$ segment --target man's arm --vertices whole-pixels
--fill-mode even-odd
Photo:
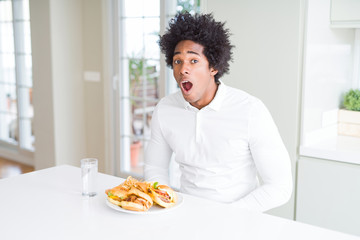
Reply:
[[[263,184],[243,198],[233,204],[240,207],[263,212],[284,204],[288,201],[292,193],[292,185],[291,162],[287,151],[283,143],[277,128],[269,112],[262,102],[260,101],[255,103],[254,107],[252,110],[249,121],[249,146],[258,172],[263,182]]]
[[[154,110],[151,122],[151,139],[148,144],[145,154],[144,176],[146,181],[156,181],[169,185],[169,172],[168,170],[169,166],[169,162],[172,154],[172,150],[166,141],[163,135],[161,128],[161,124],[159,120],[159,104]]]

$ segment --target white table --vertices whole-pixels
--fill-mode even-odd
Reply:
[[[108,207],[105,202],[106,197],[104,190],[116,186],[121,183],[124,179],[99,173],[98,184],[98,195],[90,199],[81,196],[80,168],[65,165],[38,171],[18,176],[0,180],[0,239],[4,240],[21,239],[130,239],[226,239],[262,239],[270,240],[318,239],[335,240],[360,239],[360,238],[333,231],[328,230],[265,214],[255,213],[231,208],[226,205],[183,194],[184,202],[180,207],[166,213],[147,215],[136,215],[119,212]]]

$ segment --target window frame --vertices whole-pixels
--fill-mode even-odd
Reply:
[[[31,117],[25,116],[26,108],[26,101],[30,99],[24,99],[25,95],[21,93],[21,89],[32,89],[33,87],[32,73],[31,74],[31,78],[28,85],[21,83],[21,77],[23,72],[26,72],[26,66],[21,64],[21,61],[25,61],[25,59],[20,60],[20,56],[30,56],[30,60],[32,61],[31,39],[31,35],[27,36],[30,37],[24,41],[25,37],[24,32],[19,27],[19,23],[28,23],[30,28],[30,13],[23,13],[23,5],[25,1],[29,7],[29,0],[10,0],[12,11],[12,18],[10,21],[12,25],[14,46],[14,58],[15,66],[14,73],[15,71],[16,105],[17,110],[16,119],[18,132],[18,140],[13,143],[0,139],[0,156],[9,159],[29,165],[33,165],[33,161],[35,148],[28,147],[24,135],[24,131],[22,125],[22,121],[25,119],[34,119],[34,113]],[[21,51],[27,43],[25,41],[29,41],[28,43],[30,47],[29,53]],[[16,19],[16,16],[20,16],[24,19]],[[28,19],[23,18],[28,15]],[[27,97],[30,97],[30,93],[28,93]],[[32,67],[30,67],[31,71],[32,72]],[[34,143],[32,142],[28,144]]]
[[[111,120],[111,127],[108,128],[111,132],[107,135],[111,137],[108,139],[112,142],[109,148],[110,159],[108,163],[108,170],[113,174],[125,178],[130,175],[140,178],[143,178],[143,176],[131,171],[126,171],[127,167],[129,170],[129,163],[124,163],[122,156],[123,149],[119,147],[121,144],[121,128],[120,124],[126,124],[128,123],[121,120],[126,119],[121,115],[120,96],[119,91],[121,91],[121,62],[119,61],[121,54],[121,42],[119,43],[121,36],[121,32],[122,30],[118,20],[120,5],[122,1],[120,0],[112,0],[107,9],[110,13],[110,19],[112,19],[111,27],[109,37],[112,44],[109,50],[111,51],[110,55],[111,55],[112,66],[110,70],[113,76],[110,82],[111,88],[110,93],[110,101],[112,106],[108,109]],[[159,89],[159,93],[158,100],[159,100],[173,91],[177,86],[175,81],[172,76],[172,70],[166,66],[164,54],[160,54]],[[160,35],[164,34],[166,28],[170,19],[176,14],[176,9],[169,11],[170,8],[176,6],[176,0],[173,0],[175,4],[171,5],[170,1],[164,0],[160,0]],[[206,0],[200,0],[200,12],[204,10],[206,5]]]

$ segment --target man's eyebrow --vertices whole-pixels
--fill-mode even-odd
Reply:
[[[187,51],[187,53],[192,54],[194,54],[200,56],[200,54],[196,52],[192,51]],[[174,52],[174,56],[180,54],[180,52]]]

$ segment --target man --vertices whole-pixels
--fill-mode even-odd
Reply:
[[[260,100],[240,90],[227,86],[218,79],[224,74],[228,72],[232,46],[229,40],[229,30],[225,29],[223,23],[216,22],[210,14],[192,16],[188,13],[179,14],[170,22],[168,31],[160,38],[160,47],[166,58],[167,65],[173,68],[173,74],[179,86],[181,91],[163,98],[157,105],[152,117],[151,138],[146,153],[146,160],[144,169],[146,180],[157,181],[168,184],[168,169],[171,156],[175,152],[175,161],[179,164],[181,173],[180,186],[180,191],[186,193],[225,203],[229,203],[235,206],[260,211],[265,211],[283,204],[287,202],[291,195],[292,189],[292,180],[289,156],[276,127],[268,110]],[[259,186],[257,174],[261,177],[263,183]]]

